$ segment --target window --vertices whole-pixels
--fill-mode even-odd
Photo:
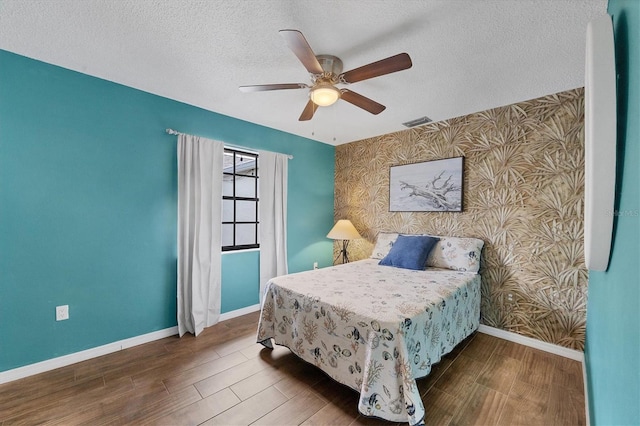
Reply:
[[[259,248],[258,227],[258,154],[225,148],[224,153],[223,173],[222,228],[222,251],[228,251],[255,248]]]

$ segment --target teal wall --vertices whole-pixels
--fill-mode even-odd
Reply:
[[[222,282],[224,283],[221,290],[222,295],[221,306],[221,312],[229,312],[249,306],[255,305],[259,303],[259,291],[256,291],[256,285],[259,289],[259,269],[260,253],[257,251],[246,251],[234,253],[224,252],[222,256]]]
[[[616,65],[618,77],[618,180],[615,227],[610,264],[607,272],[589,272],[589,279],[585,357],[588,387],[590,416],[593,425],[640,425],[640,178],[640,64],[640,2],[636,0],[610,0],[608,11],[613,18],[616,49]]]
[[[0,372],[176,325],[176,137],[164,133],[166,127],[227,142],[231,144],[292,154],[295,158],[289,162],[288,257],[291,272],[312,268],[314,260],[327,267],[332,261],[332,242],[325,237],[333,222],[334,147],[208,111],[0,50]],[[223,313],[258,303],[258,252],[223,255]],[[55,322],[54,306],[69,304],[70,320]]]

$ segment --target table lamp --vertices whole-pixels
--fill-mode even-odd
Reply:
[[[362,238],[361,236],[353,225],[350,220],[342,219],[338,221],[327,235],[327,238],[338,240],[342,240],[342,248],[340,254],[336,258],[333,264],[342,254],[342,264],[349,262],[347,251],[349,240]]]

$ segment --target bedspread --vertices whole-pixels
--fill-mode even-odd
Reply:
[[[257,335],[257,341],[271,347],[271,338],[278,344],[286,346],[299,357],[317,366],[335,380],[360,392],[358,408],[362,414],[390,420],[418,424],[423,422],[425,411],[415,380],[430,373],[433,365],[478,327],[480,315],[480,276],[474,273],[432,269],[417,271],[378,265],[373,258],[343,265],[282,276],[270,280],[265,291]]]

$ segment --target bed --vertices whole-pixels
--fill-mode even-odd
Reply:
[[[379,265],[380,259],[399,234],[379,235],[372,258],[337,266],[276,277],[269,281],[264,293],[256,340],[269,348],[272,342],[288,347],[297,356],[321,369],[333,379],[360,392],[358,409],[362,414],[392,421],[419,424],[423,422],[425,411],[416,382],[418,378],[428,375],[435,363],[478,328],[480,315],[480,276],[477,272],[482,241],[473,239],[453,239],[449,241],[475,240],[474,244],[463,244],[453,248],[442,237],[430,255],[426,270],[415,270]]]

